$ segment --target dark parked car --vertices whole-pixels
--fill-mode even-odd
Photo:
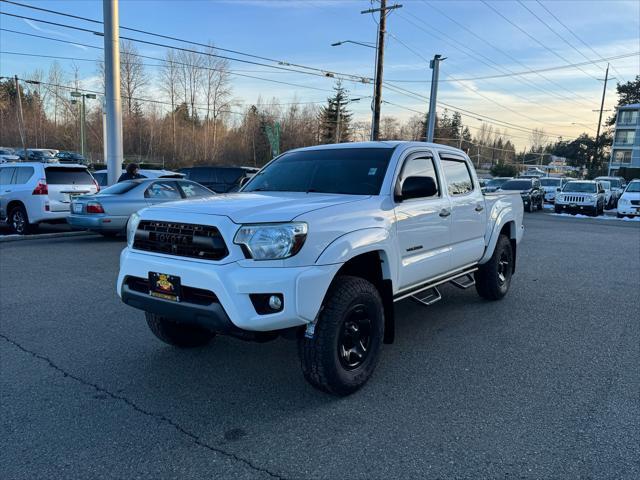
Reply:
[[[74,152],[64,151],[60,151],[56,156],[60,163],[68,163],[81,164],[85,163],[85,158],[81,154]]]
[[[515,179],[509,180],[500,187],[499,191],[519,191],[522,198],[525,210],[532,213],[535,209],[542,210],[544,203],[544,195],[545,193],[541,186],[539,178],[519,178]]]
[[[183,168],[177,171],[185,174],[187,179],[201,184],[217,193],[226,193],[238,191],[244,180],[253,176],[260,169],[249,167],[198,166],[196,167]]]

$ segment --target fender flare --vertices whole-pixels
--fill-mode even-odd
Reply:
[[[498,214],[492,228],[484,255],[478,262],[480,264],[486,263],[492,256],[499,236],[502,229],[506,224],[510,223],[509,239],[517,240],[516,223],[512,207],[509,206],[502,209]]]
[[[383,264],[383,274],[384,278],[391,279],[393,275],[392,273],[397,271],[396,260],[393,255],[389,255],[390,235],[390,231],[384,228],[378,227],[371,227],[347,233],[333,240],[319,255],[315,263],[319,265],[334,264],[342,264],[359,255],[375,251],[381,251],[384,253]]]

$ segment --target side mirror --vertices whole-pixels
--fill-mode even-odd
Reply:
[[[561,192],[562,190],[559,186],[557,189],[556,187],[556,192]]]
[[[239,185],[240,189],[242,187],[249,181],[250,177],[244,177],[240,180]]]
[[[396,200],[402,201],[414,198],[420,198],[431,197],[437,194],[437,187],[435,179],[432,177],[421,177],[415,176],[413,177],[409,177],[404,180],[400,196],[396,196]]]

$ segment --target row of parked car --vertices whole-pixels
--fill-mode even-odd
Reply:
[[[174,201],[237,191],[244,182],[258,171],[254,167],[190,167],[176,172],[165,170],[139,170],[143,178],[121,182],[107,188],[107,170],[92,172],[85,165],[55,162],[33,162],[11,161],[0,164],[0,222],[7,222],[14,233],[25,234],[36,230],[39,224],[67,222],[76,227],[97,231],[106,236],[113,236],[124,232],[129,216],[141,208],[163,202]]]
[[[484,181],[483,192],[487,194],[502,191],[519,191],[523,200],[525,210],[531,212],[542,209],[545,202],[554,204],[555,213],[584,213],[594,216],[602,215],[605,209],[611,209],[618,208],[618,217],[640,215],[640,204],[635,196],[638,181],[634,180],[627,186],[623,177],[607,176],[598,177],[593,180],[577,180],[565,177],[540,177],[535,175],[516,177],[497,177]]]
[[[65,163],[82,164],[86,163],[85,158],[79,153],[68,151],[62,151],[55,149],[34,148],[28,149],[15,149],[4,147],[0,147],[0,163],[14,162],[19,161],[27,162],[54,163]]]

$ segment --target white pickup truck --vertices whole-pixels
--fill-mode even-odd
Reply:
[[[508,291],[516,263],[516,248],[523,234],[523,204],[518,192],[483,195],[471,161],[461,150],[437,144],[412,142],[375,142],[317,146],[289,151],[270,162],[237,193],[147,208],[132,216],[127,227],[127,246],[121,253],[117,290],[124,303],[146,312],[146,320],[152,332],[164,342],[181,348],[205,345],[217,334],[227,334],[249,340],[264,341],[280,336],[297,339],[303,374],[314,387],[338,395],[348,395],[362,386],[373,373],[383,344],[394,339],[394,302],[410,297],[428,306],[441,298],[437,286],[450,282],[463,289],[474,285],[480,295],[489,300],[501,299]]]

